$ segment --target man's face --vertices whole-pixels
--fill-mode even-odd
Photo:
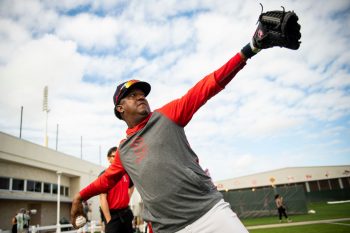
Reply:
[[[116,151],[115,151],[111,153],[109,157],[108,155],[108,160],[111,165],[114,161],[116,153]]]
[[[122,115],[129,117],[138,117],[143,116],[147,117],[150,112],[150,108],[147,100],[143,91],[137,88],[134,88],[121,100],[119,105],[118,106],[118,111],[122,112],[121,116]]]

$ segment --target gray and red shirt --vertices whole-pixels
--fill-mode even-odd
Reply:
[[[98,179],[79,192],[82,198],[86,200],[93,196],[103,193],[113,187],[118,180],[127,172],[133,181],[144,203],[144,210],[143,217],[147,222],[151,222],[153,230],[160,233],[176,232],[200,218],[222,199],[222,195],[218,191],[207,174],[203,170],[198,163],[198,157],[191,148],[187,140],[184,129],[196,111],[212,97],[222,90],[226,85],[246,63],[239,53],[219,69],[203,78],[181,98],[174,100],[153,112],[137,126],[127,129],[127,137],[120,144],[113,164]]]

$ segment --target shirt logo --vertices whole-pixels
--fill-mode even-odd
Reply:
[[[136,157],[136,160],[135,160],[137,164],[141,162],[144,158],[148,152],[148,148],[146,144],[144,143],[144,139],[142,137],[138,136],[137,136],[133,142],[132,141],[131,147]]]

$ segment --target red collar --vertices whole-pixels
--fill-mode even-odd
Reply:
[[[132,128],[128,128],[126,131],[127,136],[131,136],[130,135],[135,133],[142,129],[145,126],[152,115],[152,111],[143,121],[134,127]]]

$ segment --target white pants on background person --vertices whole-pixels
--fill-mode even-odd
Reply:
[[[245,227],[237,216],[231,209],[229,203],[222,200],[211,209],[204,215],[193,223],[187,226],[183,229],[175,233],[249,233]]]

